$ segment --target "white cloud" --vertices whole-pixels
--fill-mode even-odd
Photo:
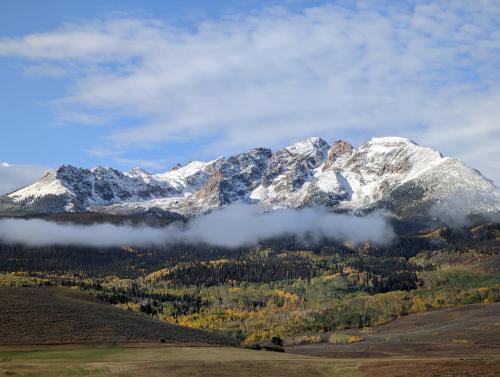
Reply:
[[[308,237],[314,240],[319,240],[325,237],[346,241],[361,242],[365,240],[379,244],[391,242],[394,236],[392,228],[383,214],[371,214],[361,217],[349,215],[334,214],[324,209],[315,208],[278,210],[264,213],[258,207],[246,205],[232,205],[192,219],[186,224],[177,223],[161,228],[152,228],[144,226],[120,226],[109,224],[97,224],[88,226],[69,224],[59,224],[37,219],[0,219],[0,240],[13,243],[22,243],[33,246],[58,244],[65,245],[114,246],[127,245],[142,245],[176,243],[206,243],[212,245],[231,247],[254,245],[263,240],[275,237],[296,236],[299,240]]]
[[[13,165],[5,162],[0,164],[0,195],[8,193],[31,184],[40,179],[48,169],[40,166],[18,165]]]
[[[120,151],[176,140],[208,140],[200,154],[232,153],[248,147],[281,145],[305,136],[318,135],[328,139],[347,138],[358,144],[370,136],[395,135],[407,136],[459,158],[500,183],[500,148],[499,138],[500,120],[496,104],[500,96],[500,28],[500,3],[495,1],[433,1],[410,5],[391,2],[360,2],[348,7],[334,5],[311,8],[296,13],[284,8],[271,8],[245,15],[231,15],[216,21],[203,21],[192,31],[176,29],[159,20],[115,18],[66,25],[52,32],[0,39],[0,55],[23,57],[40,65],[39,73],[46,67],[67,67],[75,79],[71,95],[58,101],[62,112],[100,114],[112,124],[122,118],[141,118],[141,123],[129,128],[113,128],[101,145],[106,149]]]

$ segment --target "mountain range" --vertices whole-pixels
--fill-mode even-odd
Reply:
[[[498,215],[500,211],[500,189],[478,171],[453,158],[445,157],[435,150],[421,146],[406,138],[396,137],[373,138],[357,148],[342,139],[330,144],[318,137],[311,137],[275,151],[267,148],[258,148],[226,158],[222,157],[207,162],[193,161],[184,166],[177,165],[165,173],[151,174],[140,168],[122,172],[111,168],[97,167],[89,169],[65,165],[49,172],[36,183],[0,197],[0,213],[7,215],[27,215],[66,212],[101,212],[111,214],[177,213],[186,216],[198,214],[233,203],[257,204],[268,210],[287,207],[323,206],[342,212],[364,213],[377,209],[384,209],[404,218],[443,216],[454,217],[457,213],[471,215]]]

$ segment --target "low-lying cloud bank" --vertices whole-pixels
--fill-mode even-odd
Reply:
[[[373,214],[362,217],[331,213],[324,209],[286,209],[263,213],[258,207],[246,205],[232,205],[193,219],[186,224],[177,223],[161,228],[138,226],[103,224],[87,225],[62,224],[36,219],[0,219],[0,241],[11,243],[20,243],[32,246],[57,245],[82,245],[103,247],[129,245],[156,245],[178,243],[206,243],[212,245],[228,247],[249,246],[257,244],[261,240],[277,237],[292,236],[300,239],[306,237],[318,240],[325,237],[345,241],[359,242],[368,241],[381,244],[392,241],[393,231],[383,214]]]

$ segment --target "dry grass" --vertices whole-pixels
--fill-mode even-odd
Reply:
[[[364,361],[360,363],[359,368],[363,375],[373,377],[387,377],[391,376],[406,377],[495,377],[499,375],[500,371],[500,362],[498,359],[494,360],[471,360],[457,359],[449,360],[429,359],[407,360],[389,360],[384,360]]]
[[[170,376],[174,377],[201,376],[205,377],[220,376],[242,377],[246,376],[301,377],[306,376],[357,377],[362,375],[354,361],[341,361],[271,352],[218,347],[177,347],[168,346],[130,347],[79,347],[74,349],[46,346],[37,349],[10,351],[0,351],[0,360],[7,360],[0,363],[0,375],[33,376],[45,377],[66,376],[120,376],[124,377],[135,376]]]
[[[74,289],[50,287],[38,287],[36,288],[0,288],[0,344],[55,344],[78,343],[149,342],[159,343],[163,341],[170,343],[208,344],[221,345],[232,345],[231,340],[219,335],[203,331],[181,327],[140,316],[105,303],[89,295]]]
[[[50,377],[63,376],[67,377],[78,376],[119,376],[123,377],[142,376],[158,377],[163,376],[178,377],[197,376],[210,377],[214,376],[241,377],[252,376],[269,377],[313,377],[318,376],[341,377],[464,377],[492,377],[500,374],[500,359],[450,359],[430,358],[408,359],[391,358],[375,359],[329,359],[271,352],[219,347],[181,347],[169,345],[155,345],[104,346],[46,346],[28,347],[22,346],[0,347],[0,375]]]
[[[364,340],[364,338],[360,336],[356,335],[351,335],[340,333],[333,333],[328,337],[328,342],[332,344],[351,344],[360,342]]]
[[[370,331],[361,329],[343,330],[331,334],[331,343],[324,342],[316,344],[294,346],[286,348],[287,352],[291,352],[310,355],[344,358],[417,357],[429,358],[444,357],[458,358],[481,357],[500,357],[500,332],[497,324],[500,316],[500,303],[493,303],[462,306],[409,315],[377,327]],[[362,342],[347,344],[347,336],[360,336],[364,338]]]

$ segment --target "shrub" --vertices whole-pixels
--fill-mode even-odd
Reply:
[[[334,344],[350,344],[360,342],[364,340],[364,338],[360,336],[352,335],[337,333],[332,333],[329,337],[328,339],[329,343]]]
[[[321,342],[321,336],[319,335],[303,335],[305,336],[300,336],[286,339],[285,344],[285,345],[289,346],[294,345],[308,344],[319,343]]]
[[[375,329],[372,327],[363,327],[362,330],[363,335],[366,335],[367,336],[375,334]]]
[[[468,339],[464,339],[460,338],[461,339],[454,339],[453,338],[452,343],[457,344],[474,344],[474,341]]]

